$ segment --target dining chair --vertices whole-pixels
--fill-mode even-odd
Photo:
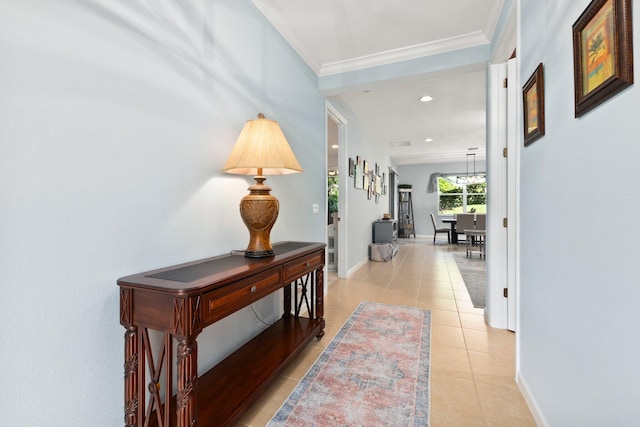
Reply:
[[[471,230],[475,228],[474,221],[474,214],[458,214],[456,217],[456,233],[459,237],[460,234],[465,234],[465,239],[469,239],[464,230]],[[458,241],[460,244],[460,240],[458,237]]]
[[[486,214],[476,214],[475,229],[478,231],[482,231],[477,238],[476,244],[480,247],[480,254],[482,258],[485,254],[485,250],[486,230]]]
[[[475,229],[480,230],[486,230],[486,214],[476,214],[475,227]]]
[[[478,253],[481,258],[486,258],[485,250],[485,246],[486,230],[474,229],[466,229],[466,250],[467,258],[471,258],[474,253]],[[478,247],[478,251],[474,251],[474,247]]]
[[[449,245],[451,243],[450,228],[448,227],[437,227],[435,217],[433,213],[430,213],[431,220],[433,227],[434,231],[434,235],[433,242],[435,244],[436,237],[438,233],[446,233],[447,235]]]

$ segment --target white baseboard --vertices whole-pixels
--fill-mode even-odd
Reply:
[[[546,427],[549,425],[540,411],[538,406],[535,400],[529,392],[529,389],[526,382],[519,371],[516,376],[516,382],[528,406],[537,425],[541,427]]]
[[[368,257],[363,258],[360,262],[350,269],[347,272],[346,276],[342,277],[343,278],[347,278],[361,267],[366,264],[369,260]]]

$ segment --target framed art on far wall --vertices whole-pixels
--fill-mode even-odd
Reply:
[[[545,134],[544,96],[544,74],[543,65],[541,62],[523,88],[524,145],[527,146]]]
[[[632,0],[593,0],[573,25],[574,94],[575,100],[575,117],[580,117],[633,83],[633,57],[631,11]]]
[[[362,189],[365,187],[363,186],[364,180],[364,176],[362,172],[362,167],[360,164],[356,163],[354,166],[354,187],[358,189]]]

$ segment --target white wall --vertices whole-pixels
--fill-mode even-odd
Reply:
[[[521,171],[520,322],[520,379],[525,390],[531,397],[541,420],[551,426],[640,425],[640,389],[638,385],[640,340],[637,330],[640,289],[636,264],[638,249],[633,217],[640,211],[640,198],[636,197],[634,188],[640,177],[637,160],[640,155],[636,126],[640,112],[640,88],[637,83],[578,119],[574,118],[572,25],[589,4],[589,0],[554,2],[521,0],[521,82],[525,83],[540,61],[544,63],[546,135],[521,151]],[[635,58],[639,58],[640,37],[637,2],[633,1]]]
[[[433,236],[433,227],[429,217],[429,213],[434,213],[439,227],[448,226],[447,224],[442,223],[438,217],[438,201],[437,190],[433,193],[427,193],[427,188],[430,176],[434,173],[454,173],[464,174],[467,170],[467,166],[465,162],[459,163],[439,163],[415,165],[402,165],[398,167],[399,183],[412,185],[412,202],[414,214],[416,235],[428,236]],[[485,161],[476,160],[476,172],[485,172]]]
[[[126,2],[115,1],[54,2],[41,0],[3,2],[0,18],[0,159],[2,307],[0,313],[2,352],[0,356],[2,426],[112,426],[123,425],[123,328],[119,324],[118,277],[246,247],[249,238],[238,212],[238,203],[252,179],[219,173],[245,121],[261,112],[279,122],[305,173],[267,179],[281,203],[280,217],[272,233],[272,240],[325,241],[324,215],[312,215],[311,204],[326,205],[324,157],[324,99],[317,90],[317,78],[248,0]],[[225,320],[200,337],[201,370],[213,364],[258,330],[261,324],[248,309]],[[278,302],[272,300],[255,306],[262,317],[276,320]]]

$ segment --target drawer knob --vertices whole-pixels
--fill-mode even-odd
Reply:
[[[310,261],[309,263],[308,261],[306,264],[306,267],[310,267],[311,265]]]
[[[251,292],[254,293],[257,291],[257,287],[255,285],[251,287]]]

